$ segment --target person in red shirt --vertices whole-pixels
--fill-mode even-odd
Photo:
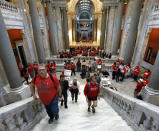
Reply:
[[[84,94],[86,97],[88,104],[88,112],[90,112],[90,107],[92,107],[92,112],[95,113],[95,107],[97,107],[97,96],[99,100],[100,98],[99,94],[100,92],[100,86],[98,82],[97,84],[96,77],[95,76],[91,76],[90,81],[91,82],[88,82],[85,86],[84,90]],[[91,105],[92,103],[93,101],[93,105]]]
[[[139,66],[136,66],[134,69],[134,80],[137,81],[139,72],[140,72],[140,70]]]
[[[32,64],[28,64],[27,67],[29,75],[30,73],[31,78],[35,77],[34,76],[34,70]]]
[[[117,59],[116,64],[119,65],[120,65],[120,61],[121,60]]]
[[[67,62],[66,65],[66,69],[69,70],[71,69],[69,62]]]
[[[71,77],[74,72],[74,76],[76,76],[75,69],[76,66],[75,65],[72,61],[71,64],[71,71],[72,69],[71,75]]]
[[[147,79],[143,79],[145,80],[142,79],[140,80],[139,80],[138,84],[137,84],[135,89],[134,92],[134,97],[137,98],[139,97],[139,94],[144,86],[146,86],[149,82],[149,80]]]
[[[34,62],[33,67],[35,74],[36,76],[38,73],[38,63],[36,62]]]
[[[116,62],[114,62],[113,66],[112,79],[115,79],[116,78],[116,74],[117,70]]]
[[[56,65],[55,61],[53,61],[50,66],[50,70],[52,70],[50,72],[55,74],[56,69]]]
[[[119,81],[123,81],[125,77],[126,72],[126,68],[124,66],[121,70],[121,80]]]
[[[38,74],[32,80],[30,88],[33,96],[33,99],[36,100],[37,98],[35,94],[35,90],[34,85],[37,89],[37,90],[39,97],[41,101],[44,105],[47,113],[50,118],[48,122],[51,124],[55,117],[55,120],[58,120],[59,116],[58,99],[58,97],[60,101],[61,99],[61,86],[60,86],[58,78],[54,75],[52,74],[48,74],[46,69],[45,66],[46,65],[40,65],[38,69]]]
[[[18,66],[18,68],[20,72],[22,78],[23,74],[23,66],[19,61]]]
[[[143,77],[144,78],[148,79],[148,78],[151,74],[150,70],[149,69],[145,71]]]

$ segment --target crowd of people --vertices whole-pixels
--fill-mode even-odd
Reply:
[[[50,118],[48,122],[52,123],[54,119],[58,121],[59,115],[58,101],[61,101],[61,106],[64,106],[67,110],[68,106],[67,101],[68,94],[68,90],[70,91],[72,100],[76,103],[77,103],[78,99],[78,95],[82,94],[81,93],[80,85],[81,85],[79,81],[75,78],[71,81],[66,80],[64,70],[62,72],[59,79],[57,78],[56,73],[56,64],[54,61],[50,62],[48,60],[48,63],[44,65],[40,65],[36,62],[33,63],[23,67],[19,62],[18,66],[21,76],[23,76],[28,84],[30,84],[29,79],[30,76],[32,78],[30,87],[32,93],[35,100],[38,98],[35,94],[35,88],[36,86],[39,97],[41,101],[44,105],[47,113]],[[79,58],[78,60],[75,64],[75,61],[65,61],[64,68],[66,70],[70,70],[71,72],[71,76],[76,75],[76,71],[81,73],[80,75],[82,79],[86,79],[86,84],[83,91],[87,101],[88,105],[88,112],[93,111],[91,112],[95,113],[95,108],[97,105],[97,99],[101,97],[99,97],[101,82],[102,84],[101,77],[105,75],[105,79],[109,75],[108,71],[104,70],[103,72],[102,67],[102,63],[103,63],[101,59],[90,61],[82,60],[82,62]],[[125,81],[123,80],[127,77],[132,77],[137,83],[136,87],[134,91],[134,97],[139,98],[137,99],[142,99],[141,95],[140,94],[143,87],[147,85],[149,81],[149,77],[151,74],[150,70],[145,70],[143,74],[141,75],[139,66],[132,68],[129,64],[125,65],[123,60],[121,60],[117,59],[112,66],[112,80],[116,80],[116,82]],[[84,49],[84,47],[82,53],[85,51],[90,53],[93,51],[98,51],[94,48],[90,49],[88,48]],[[77,51],[78,53],[78,49],[79,48],[75,49],[74,48],[70,50],[71,54],[76,52]],[[93,73],[93,75],[90,74]]]
[[[65,79],[65,75],[61,74],[60,77],[59,81],[57,77],[57,76],[47,71],[47,66],[45,65],[39,65],[38,68],[38,73],[36,77],[35,75],[32,79],[30,87],[34,100],[38,99],[37,98],[35,91],[35,86],[37,89],[37,91],[39,98],[44,105],[44,106],[49,117],[48,123],[50,124],[55,120],[53,119],[58,120],[59,118],[59,112],[58,101],[61,101],[61,106],[63,106],[63,102],[66,109],[68,108],[67,101],[68,93],[67,95],[67,90],[70,90],[72,99],[73,102],[74,100],[76,104],[78,100],[78,96],[81,92],[80,91],[80,82],[75,78],[71,81],[70,82]],[[100,99],[99,92],[100,94],[100,84],[97,80],[97,79],[96,75],[92,75],[91,77],[90,75],[90,81],[86,83],[83,92],[86,98],[86,100],[88,104],[88,112],[91,112],[95,113],[95,107],[97,107],[97,99]]]
[[[149,76],[151,75],[151,71],[149,69],[145,70],[143,74],[140,73],[140,68],[141,67],[137,66],[133,68],[129,65],[131,64],[125,65],[124,66],[124,62],[125,61],[121,60],[118,59],[113,65],[112,79],[116,80],[116,82],[123,81],[124,79],[124,78],[128,77],[132,77],[137,83],[136,87],[134,91],[134,97],[137,98],[142,99],[141,96],[141,92],[142,88],[148,84],[149,82]]]
[[[75,56],[81,55],[82,56],[93,56],[91,57],[96,56],[103,58],[107,58],[111,59],[111,55],[112,57],[111,53],[106,53],[106,51],[98,49],[100,48],[98,47],[99,48],[91,47],[74,47],[70,48],[70,50],[65,50],[60,52],[60,51],[58,52],[57,57],[58,58],[71,58]]]

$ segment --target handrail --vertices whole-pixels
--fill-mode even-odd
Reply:
[[[0,108],[0,130],[2,131],[6,131],[25,130],[29,130],[33,128],[42,118],[44,116],[44,112],[43,107],[40,101],[41,100],[38,100],[34,101],[32,97],[24,100],[20,101],[14,103]]]
[[[111,89],[105,88],[103,90],[103,94],[104,98],[114,109],[119,115],[125,119],[128,124],[136,131],[159,131],[159,107],[156,106],[146,102],[136,99],[120,93]]]

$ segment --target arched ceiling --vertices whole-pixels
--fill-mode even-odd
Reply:
[[[75,13],[76,9],[76,6],[79,1],[82,1],[80,0],[69,0],[69,2],[67,4],[68,13]],[[92,3],[94,6],[94,12],[97,13],[102,11],[103,6],[103,2],[100,1],[102,0],[89,0],[91,3],[92,1]],[[84,4],[82,7],[81,5],[81,10],[82,8],[86,9],[88,7],[89,8],[87,5],[85,8]],[[88,3],[86,2],[80,2],[83,3]],[[88,1],[86,0],[85,0],[83,1]]]

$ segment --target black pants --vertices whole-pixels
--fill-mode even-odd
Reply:
[[[112,74],[112,79],[115,79],[116,75],[116,71],[113,71]]]
[[[138,75],[134,75],[134,80],[137,81]]]
[[[122,73],[120,81],[123,81],[125,77],[124,73],[123,75]]]
[[[71,75],[71,77],[74,72],[74,77],[76,75],[75,70],[76,69],[72,69]]]
[[[119,82],[119,79],[120,75],[116,75],[116,82]]]
[[[74,91],[72,88],[71,93],[71,94],[72,99],[73,101],[75,96],[75,101],[77,101],[78,97],[78,92],[80,91]]]
[[[77,65],[77,71],[80,72],[81,71],[81,67],[78,67]]]
[[[62,99],[61,104],[62,106],[64,101],[64,105],[67,106],[67,92],[62,92],[63,99]]]
[[[29,77],[24,77],[27,83],[28,84],[29,84],[29,80],[28,82]]]

